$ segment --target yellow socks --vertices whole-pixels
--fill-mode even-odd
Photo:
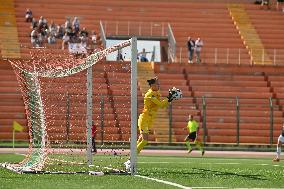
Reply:
[[[143,139],[142,140],[142,141],[137,144],[137,153],[139,154],[142,149],[143,149],[146,144],[147,146],[148,141]]]
[[[189,141],[186,141],[185,143],[188,149],[188,151],[191,151],[192,149],[191,145]]]
[[[196,140],[195,140],[194,144],[195,143],[197,148],[202,151],[203,151],[203,147],[202,143]]]

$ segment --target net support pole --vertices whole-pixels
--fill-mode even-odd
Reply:
[[[273,143],[273,128],[274,122],[273,107],[273,101],[271,96],[269,99],[270,113],[270,145],[274,144]]]
[[[87,118],[86,122],[87,136],[87,148],[86,152],[87,158],[87,164],[89,165],[93,165],[92,148],[92,108],[93,110],[92,103],[92,88],[93,90],[92,81],[92,67],[89,67],[87,70]]]
[[[235,123],[237,123],[236,127],[237,131],[236,134],[237,132],[237,139],[236,137],[237,143],[238,146],[240,142],[240,107],[239,102],[239,98],[237,95],[236,100],[236,118],[237,122]]]
[[[136,37],[132,37],[131,42],[131,131],[130,150],[131,170],[131,175],[135,175],[137,170],[136,171],[137,153],[137,148],[136,144],[137,138],[137,39]]]

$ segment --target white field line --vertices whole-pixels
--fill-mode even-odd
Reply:
[[[214,188],[219,189],[224,188],[222,189],[227,188],[229,187],[192,187],[192,189],[216,189]]]
[[[212,189],[217,188],[215,189],[219,188],[217,189],[222,188],[228,188],[226,187],[191,187],[183,186],[183,185],[172,182],[159,179],[149,177],[140,175],[136,175],[134,176],[138,177],[154,181],[168,185],[174,186],[178,188],[185,189],[199,189],[214,188]]]
[[[158,179],[148,177],[140,175],[136,175],[134,176],[138,177],[154,181],[165,184],[177,187],[177,188],[186,189],[191,189],[193,188],[185,186],[175,183],[171,182]]]

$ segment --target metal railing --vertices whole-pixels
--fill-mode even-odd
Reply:
[[[244,48],[234,49],[236,48],[214,48],[204,47],[201,51],[201,57],[202,63],[218,64],[227,64],[248,65],[252,65],[256,64],[265,65],[284,65],[284,49],[254,49],[248,50]],[[176,63],[184,63],[188,61],[188,51],[186,47],[178,47],[177,52]],[[194,57],[193,61],[195,62],[196,56],[194,52]],[[254,56],[258,58],[253,58]]]
[[[106,48],[106,36],[103,25],[102,21],[100,21],[100,35],[102,42],[104,48]]]
[[[175,62],[176,56],[176,42],[172,29],[170,24],[168,24],[168,32],[167,30],[168,36],[168,60],[171,62]]]
[[[165,31],[165,23],[155,22],[146,22],[116,21],[100,21],[100,22],[102,26],[100,26],[104,29],[105,35],[106,36],[150,36],[165,37],[168,35]]]

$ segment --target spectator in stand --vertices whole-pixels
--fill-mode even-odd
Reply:
[[[46,19],[42,16],[41,16],[38,22],[40,28],[48,29],[48,24]]]
[[[42,34],[38,31],[38,39],[40,47],[44,46],[43,45],[43,38]]]
[[[71,22],[69,16],[67,19],[66,17],[65,26],[65,31],[72,30],[72,27]]]
[[[80,37],[81,43],[83,47],[87,47],[88,37],[88,32],[85,27],[80,31]]]
[[[65,34],[66,32],[69,37],[69,42],[71,42],[72,43],[76,41],[75,38],[76,38],[76,34],[73,32],[72,28],[66,28],[65,30]]]
[[[187,45],[188,49],[188,53],[189,57],[188,59],[188,63],[193,63],[192,59],[193,61],[193,58],[195,45],[195,41],[190,37],[188,37]]]
[[[95,31],[92,31],[92,33],[91,40],[93,45],[96,46],[97,42],[97,35]]]
[[[31,35],[31,42],[34,48],[35,47],[40,47],[41,45],[41,39],[39,31],[38,33],[38,28],[34,28],[32,31],[30,37]]]
[[[70,41],[73,43],[80,43],[81,42],[80,38],[79,33],[72,32],[71,35]]]
[[[57,27],[57,31],[56,34],[57,32],[56,38],[62,39],[64,35],[64,25],[58,25]]]
[[[31,28],[33,29],[37,27],[38,27],[38,23],[36,19],[34,18],[33,17],[31,24]]]
[[[33,46],[33,47],[37,47],[38,45],[37,41],[38,43],[38,37],[37,28],[34,28],[31,33],[30,35],[31,37],[31,42]]]
[[[56,38],[54,33],[49,33],[48,39],[48,43],[51,44],[55,44],[56,42]]]
[[[122,54],[123,54],[122,51],[121,47],[119,50],[118,48],[117,61],[124,61],[124,58]]]
[[[143,48],[142,52],[138,53],[138,57],[140,54],[140,61],[143,62],[149,62],[149,61],[146,56],[148,54],[146,53],[151,53],[153,52],[146,52],[145,48]]]
[[[74,32],[77,34],[80,30],[80,22],[78,18],[76,17],[74,17],[73,24],[72,22]]]
[[[88,32],[85,27],[80,31],[80,37],[83,36],[84,37],[88,37]]]
[[[32,11],[28,8],[27,10],[26,8],[26,12],[25,16],[26,22],[32,22],[33,18]]]
[[[48,32],[48,24],[46,19],[42,16],[41,16],[38,22],[38,26],[41,34],[42,34],[43,37],[46,37]]]
[[[203,42],[199,37],[195,42],[195,47],[196,59],[196,63],[201,63],[200,53],[203,46]]]
[[[267,6],[265,7],[268,9],[270,9],[270,0],[262,0],[261,3],[261,7]]]
[[[53,20],[52,20],[50,25],[49,28],[49,34],[56,36],[57,34],[57,27]]]
[[[95,31],[93,29],[91,39],[94,44],[96,44],[97,40],[97,35]]]
[[[66,31],[62,39],[63,40],[62,43],[62,49],[64,50],[65,49],[65,45],[67,45],[70,40],[70,37],[67,33]]]
[[[97,36],[95,31],[92,31],[92,33],[87,39],[87,48],[86,48],[88,52],[88,54],[91,54],[95,52],[97,41]]]

